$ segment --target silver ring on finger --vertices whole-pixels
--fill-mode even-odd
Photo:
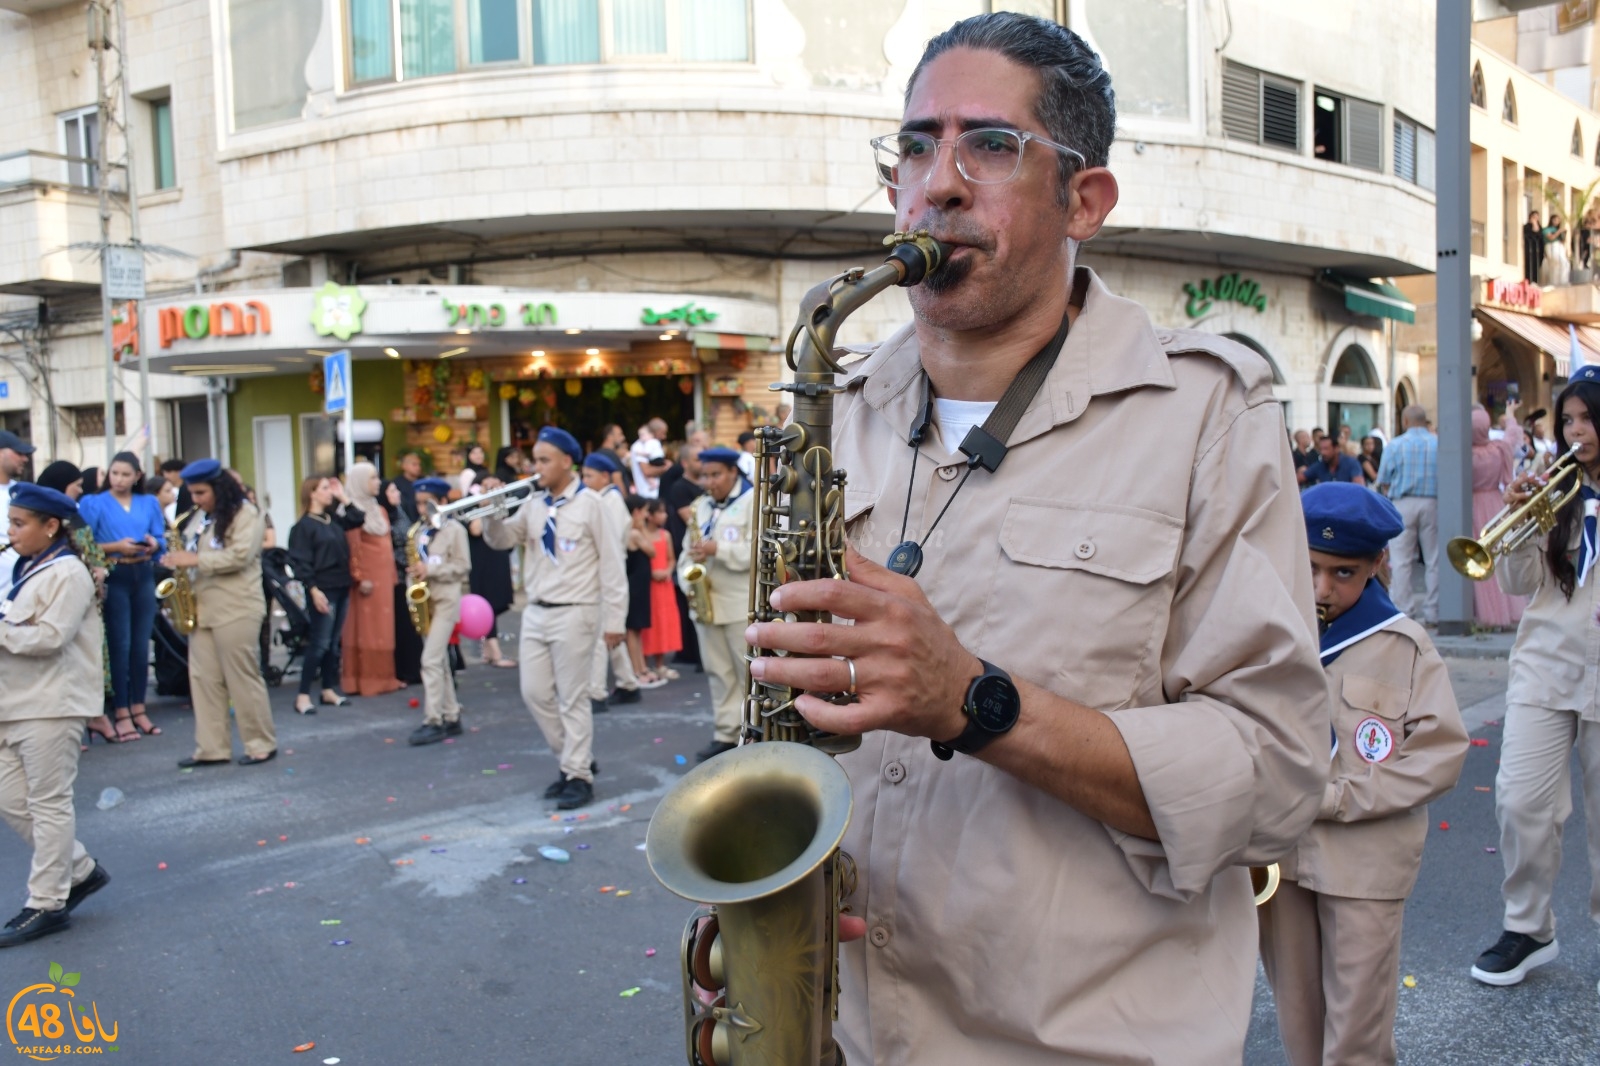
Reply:
[[[847,666],[849,671],[849,685],[846,694],[853,697],[857,695],[857,674],[856,667],[852,659],[845,657],[843,660]]]

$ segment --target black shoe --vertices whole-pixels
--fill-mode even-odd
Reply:
[[[585,806],[593,801],[593,787],[591,783],[579,778],[571,778],[566,781],[565,786],[559,795],[557,806],[559,810],[571,810]]]
[[[590,768],[592,775],[598,775],[599,769],[597,761],[591,760]]]
[[[64,909],[69,913],[73,910],[85,899],[110,882],[110,875],[97,861],[91,874],[78,884],[71,887]]]
[[[0,948],[15,946],[66,929],[70,926],[70,918],[65,908],[54,911],[44,911],[25,907],[17,916],[7,923],[0,933]]]
[[[608,696],[609,703],[620,704],[631,704],[640,702],[642,698],[640,690],[636,688],[628,689],[619,687]]]
[[[591,714],[607,713],[610,708],[606,700],[591,698]]]
[[[696,753],[696,761],[702,763],[716,756],[732,750],[738,746],[736,744],[717,741],[714,741]]]
[[[459,718],[451,721],[446,721],[443,726],[446,736],[458,736],[462,735],[464,730]]]
[[[238,765],[245,766],[250,766],[257,765],[272,761],[277,756],[277,750],[275,749],[262,756],[254,756],[247,754],[240,756],[236,761]]]
[[[554,800],[559,798],[565,790],[568,780],[565,774],[561,774],[556,781],[552,783],[544,790],[543,798],[547,800]]]
[[[1554,938],[1548,942],[1540,942],[1526,934],[1505,931],[1495,945],[1479,956],[1469,974],[1480,982],[1497,986],[1508,986],[1520,983],[1530,970],[1555,960],[1559,954],[1559,946]]]
[[[178,767],[182,769],[194,768],[199,766],[222,765],[229,764],[232,760],[228,758],[214,759],[201,759],[190,757],[181,759],[177,763]]]
[[[440,742],[444,740],[448,734],[445,726],[441,724],[424,724],[412,732],[408,738],[408,744],[415,746],[421,746]]]

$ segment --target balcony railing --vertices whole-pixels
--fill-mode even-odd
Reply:
[[[96,191],[99,162],[91,158],[69,156],[33,150],[0,154],[0,190],[26,185],[49,185],[91,192]],[[123,192],[119,166],[113,165],[112,190],[119,195]]]

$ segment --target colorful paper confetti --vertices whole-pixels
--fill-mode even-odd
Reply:
[[[631,998],[636,995],[642,990],[640,986],[635,986],[619,993],[620,998]]]

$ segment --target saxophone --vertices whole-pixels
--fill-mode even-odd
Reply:
[[[716,624],[713,607],[709,567],[704,563],[692,563],[684,572],[683,579],[688,588],[688,600],[696,620],[704,625]],[[692,520],[687,529],[687,544],[691,548],[701,541],[702,537],[697,523]]]
[[[172,575],[157,584],[155,593],[170,623],[181,635],[188,636],[196,629],[198,620],[196,600],[189,568],[174,568]],[[183,550],[181,529],[195,512],[191,510],[167,523],[166,548],[169,553]]]
[[[419,636],[427,637],[431,624],[431,603],[429,590],[425,580],[418,580],[406,585],[405,600],[410,619]],[[406,558],[408,571],[420,564],[421,558],[418,540],[425,527],[422,521],[417,521],[406,534]]]
[[[833,1036],[838,990],[838,920],[856,886],[856,865],[839,847],[853,807],[848,777],[830,756],[857,749],[861,737],[820,734],[793,707],[800,692],[748,679],[740,747],[711,759],[686,775],[662,800],[650,822],[645,850],[652,870],[667,890],[705,905],[691,917],[681,945],[687,1063],[697,1066],[844,1066],[844,1056]],[[845,577],[844,473],[831,462],[834,376],[843,372],[832,356],[837,331],[846,317],[891,285],[914,286],[943,261],[949,250],[921,231],[886,238],[892,250],[884,266],[850,270],[814,287],[805,297],[785,353],[796,380],[770,388],[793,393],[794,416],[788,427],[761,429],[749,617],[756,622],[783,619],[771,606],[771,592],[786,581]],[[799,621],[830,621],[827,614],[808,612]]]

